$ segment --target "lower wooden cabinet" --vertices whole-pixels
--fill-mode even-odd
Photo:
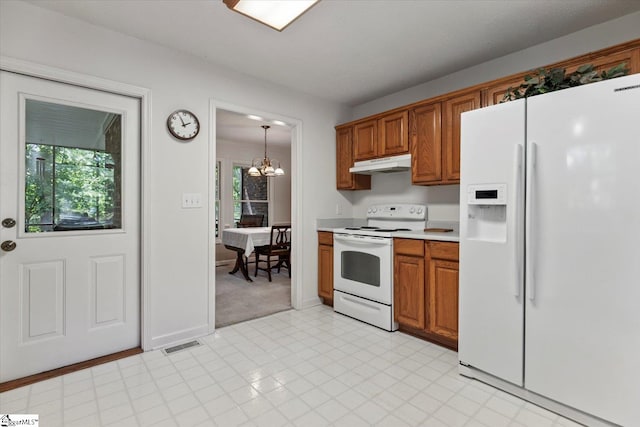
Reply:
[[[457,350],[458,325],[458,243],[429,241],[406,239],[394,239],[394,318],[399,324],[400,330]]]
[[[320,231],[318,234],[318,295],[322,298],[324,303],[333,306],[333,233]]]

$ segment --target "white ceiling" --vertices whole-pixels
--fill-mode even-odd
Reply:
[[[275,146],[285,146],[290,145],[291,139],[291,132],[290,127],[276,124],[266,118],[262,120],[249,119],[246,115],[224,110],[217,110],[216,115],[216,135],[219,141],[220,139],[234,142],[238,141],[259,144],[264,144],[265,135],[261,125],[268,125],[272,127],[267,130],[267,143],[268,147]]]
[[[640,10],[639,0],[322,0],[281,33],[230,10],[219,0],[126,0],[28,0],[33,4],[146,40],[197,56],[230,69],[319,97],[354,106],[486,61]],[[226,123],[219,121],[219,132]]]

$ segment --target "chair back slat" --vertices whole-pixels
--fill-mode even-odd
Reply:
[[[290,247],[290,236],[291,224],[282,224],[280,225],[273,225],[271,232],[271,241],[270,245],[272,249],[284,249]]]

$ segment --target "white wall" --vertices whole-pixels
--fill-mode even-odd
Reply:
[[[149,262],[150,280],[147,347],[153,347],[207,333],[210,327],[208,272],[209,240],[206,232],[210,215],[207,208],[181,210],[181,193],[202,193],[204,206],[208,206],[210,145],[215,148],[215,141],[210,141],[209,104],[212,99],[299,119],[302,124],[302,139],[299,144],[303,154],[302,164],[298,165],[298,175],[290,177],[305,189],[299,204],[301,221],[298,225],[302,240],[310,243],[302,248],[302,259],[294,260],[301,274],[303,305],[317,304],[317,258],[315,218],[330,216],[336,203],[345,199],[335,189],[335,174],[329,173],[329,180],[316,174],[317,170],[335,171],[335,124],[346,120],[348,111],[344,106],[318,99],[230,71],[185,54],[105,29],[19,1],[0,1],[0,55],[11,57],[151,89],[151,150],[149,156],[151,191],[149,235],[144,237],[150,241]],[[181,144],[170,137],[165,128],[166,117],[177,108],[188,108],[200,118],[202,129],[195,141]]]
[[[380,98],[354,107],[351,120],[357,119],[446,93],[545,65],[635,39],[640,38],[640,11],[608,22],[478,65]],[[359,191],[344,195],[353,205],[353,216],[363,216],[368,205],[386,201],[430,204],[429,219],[436,220],[458,220],[459,186],[454,185],[431,187],[411,186],[409,172],[391,174],[373,175],[371,191]]]

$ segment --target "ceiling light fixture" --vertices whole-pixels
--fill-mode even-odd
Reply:
[[[265,125],[260,126],[264,129],[265,134],[264,141],[264,159],[257,158],[252,161],[252,165],[248,172],[249,176],[267,176],[265,177],[281,176],[285,174],[284,170],[280,166],[280,162],[275,159],[270,159],[267,155],[267,131],[271,126]],[[277,167],[273,168],[275,164]]]
[[[229,8],[266,25],[278,31],[284,30],[285,28],[320,0],[223,0],[223,3]]]

